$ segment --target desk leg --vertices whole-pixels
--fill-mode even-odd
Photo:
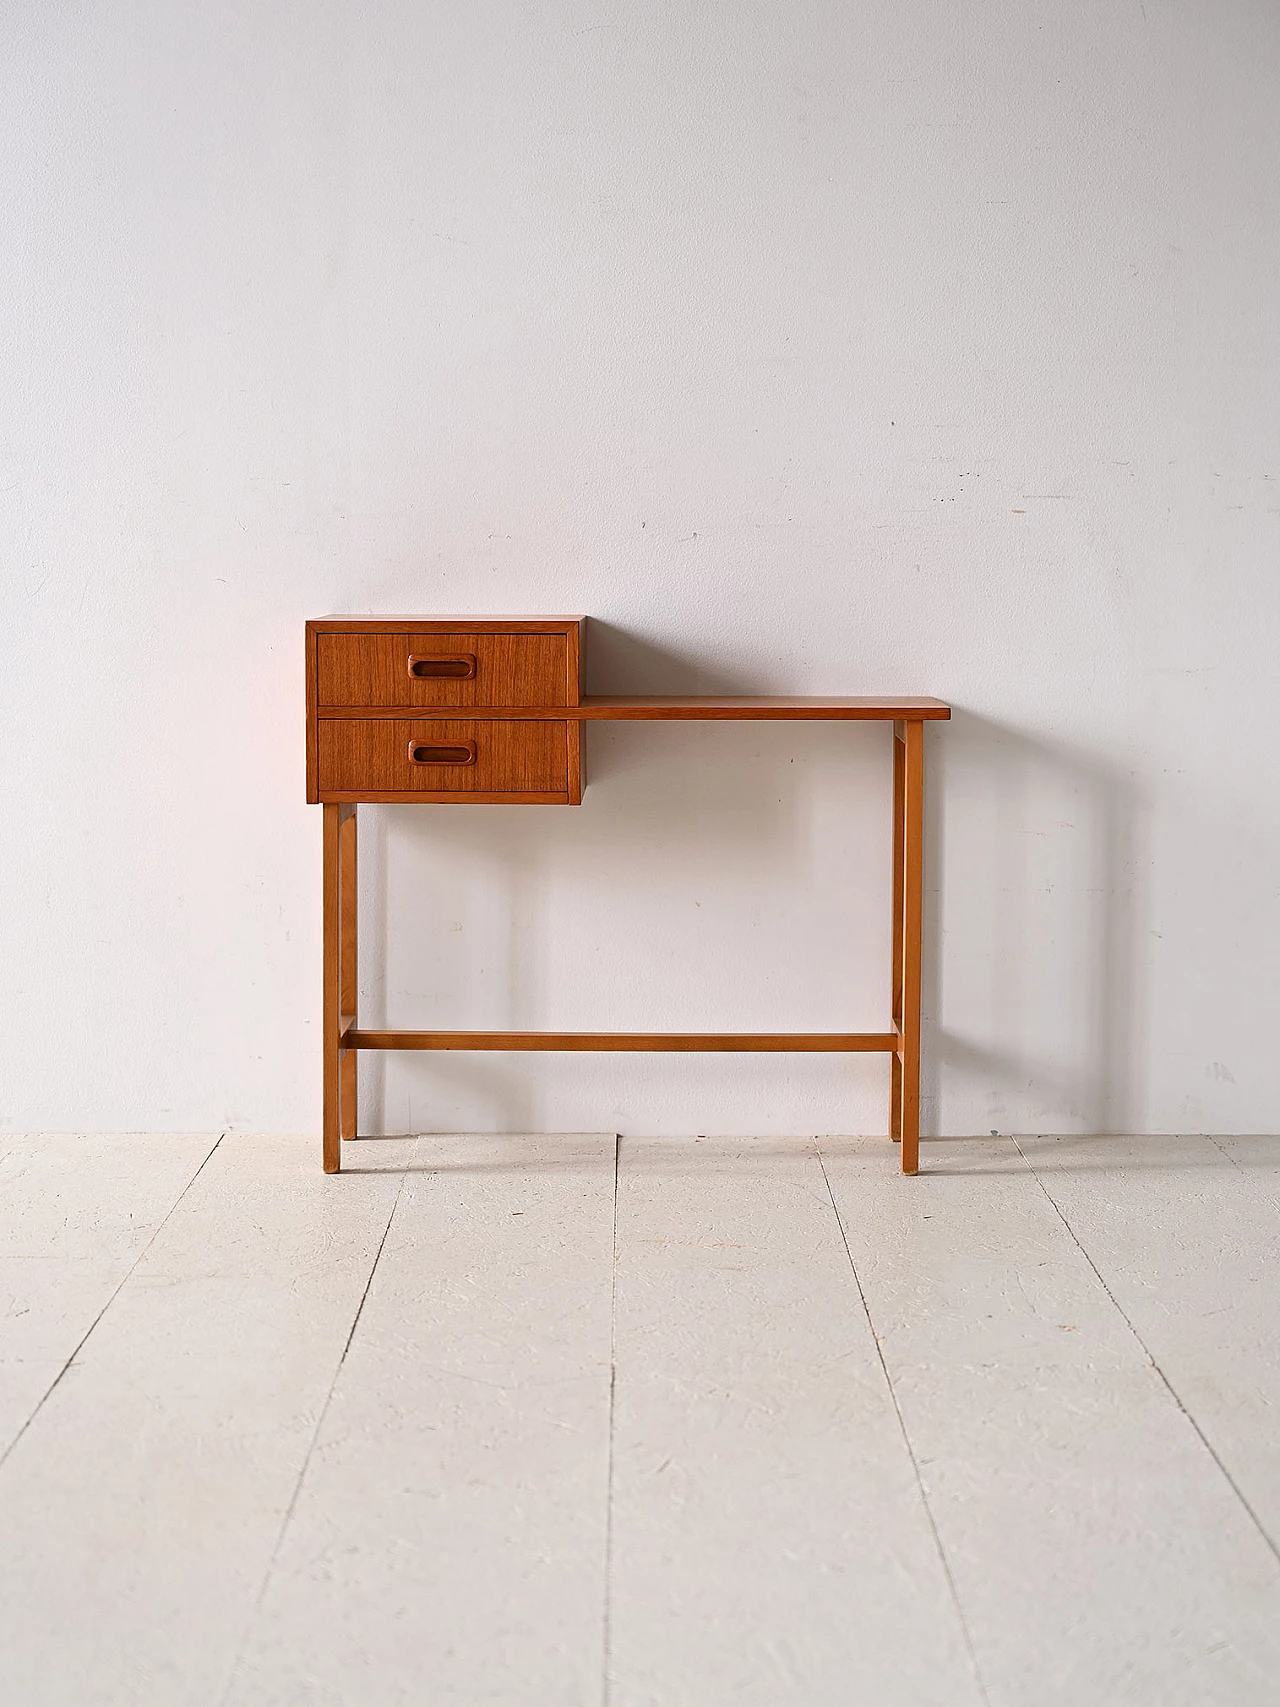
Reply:
[[[357,963],[357,827],[356,806],[343,809],[349,814],[340,824],[340,948],[339,1005],[341,1014],[354,1020],[357,1014],[358,992]],[[357,1050],[349,1049],[342,1052],[340,1070],[340,1131],[343,1140],[357,1137]]]
[[[915,1174],[918,1170],[920,1020],[923,836],[923,721],[904,721],[902,742],[901,877],[901,992],[900,1049],[894,1060],[900,1062],[899,1123],[902,1173]]]
[[[341,984],[341,848],[342,808],[337,804],[323,804],[322,917],[323,990],[321,1035],[323,1070],[323,1098],[322,1139],[324,1172],[333,1173],[340,1171],[341,1143],[340,1086],[343,1051],[340,1046]]]
[[[903,815],[905,760],[903,722],[895,721],[892,732],[893,786],[892,936],[891,1017],[893,1025],[901,1037],[903,990],[903,961],[902,956],[904,880],[904,820]],[[899,1048],[891,1056],[889,1134],[893,1142],[900,1143],[902,1132],[902,1061]]]

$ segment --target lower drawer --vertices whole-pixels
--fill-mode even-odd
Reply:
[[[511,720],[322,718],[318,722],[318,776],[320,799],[395,797],[444,800],[493,799],[564,802],[579,794],[575,774],[571,780],[571,750],[576,757],[577,727],[561,721]]]

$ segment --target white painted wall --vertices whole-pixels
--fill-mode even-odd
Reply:
[[[318,1123],[319,811],[303,804],[302,619],[328,611],[590,612],[596,689],[938,693],[956,702],[955,723],[931,734],[927,1119],[930,1130],[1274,1130],[1280,1121],[1277,1021],[1280,450],[1280,10],[1267,0],[550,0],[271,0],[251,6],[117,0],[71,8],[13,0],[0,65],[4,385],[0,394],[3,763],[0,1120],[5,1128],[310,1128]],[[738,727],[592,729],[584,808],[365,811],[366,1011],[399,1025],[878,1027],[886,1018],[886,732]],[[366,1062],[366,1121],[403,1128],[616,1128],[627,1132],[884,1130],[883,1060],[491,1057]]]

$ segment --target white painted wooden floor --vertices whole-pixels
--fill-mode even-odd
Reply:
[[[955,1140],[925,1145],[925,1175],[903,1181],[886,1140],[622,1141],[606,1136],[361,1140],[340,1179],[321,1175],[316,1141],[233,1137],[0,1138],[0,1702],[19,1707],[390,1707],[390,1703],[615,1707],[1276,1707],[1280,1681],[1280,1139]]]

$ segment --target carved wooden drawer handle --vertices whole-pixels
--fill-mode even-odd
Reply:
[[[412,678],[475,678],[477,671],[477,660],[474,654],[457,654],[446,656],[408,655],[408,673]]]
[[[417,764],[452,765],[467,765],[476,763],[476,745],[474,741],[448,744],[425,743],[411,740],[408,747],[410,761]]]

